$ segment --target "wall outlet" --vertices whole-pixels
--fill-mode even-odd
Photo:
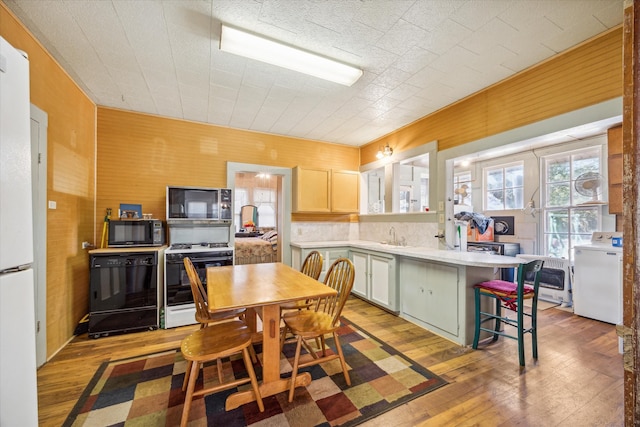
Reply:
[[[443,211],[444,209],[444,201],[439,201],[438,204],[438,211]]]
[[[92,248],[92,246],[89,242],[85,241],[83,242],[82,243],[82,249],[87,249]]]
[[[442,212],[441,214],[439,214],[438,218],[438,222],[442,224],[445,222],[445,216]]]

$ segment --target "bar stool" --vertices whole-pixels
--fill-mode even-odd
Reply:
[[[537,345],[537,305],[540,274],[543,264],[542,259],[519,265],[516,283],[500,280],[487,281],[474,285],[475,297],[475,333],[472,349],[477,349],[481,330],[492,333],[492,342],[496,341],[501,336],[518,340],[519,366],[525,367],[524,354],[524,333],[530,333],[532,338],[532,351],[534,360],[538,358]],[[481,308],[481,300],[482,296],[495,299],[495,313],[483,312]],[[516,320],[502,315],[502,307],[516,312]],[[506,326],[516,327],[517,336],[501,331],[502,324]],[[523,303],[525,299],[532,299],[531,313],[525,312]],[[491,321],[495,321],[494,329],[482,327],[483,323]],[[530,327],[526,327],[524,323],[525,316],[530,318]]]

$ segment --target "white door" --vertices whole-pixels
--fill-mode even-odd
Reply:
[[[391,307],[394,302],[391,300],[390,289],[391,261],[387,258],[370,255],[370,268],[371,272],[370,276],[371,284],[371,293],[370,297],[372,301],[387,307]]]
[[[36,359],[38,368],[46,362],[47,353],[46,342],[46,240],[47,232],[46,228],[47,208],[47,137],[48,115],[37,107],[31,104],[31,125],[32,189],[33,223],[34,228],[33,239],[34,256],[33,271],[34,269],[36,340]]]
[[[354,282],[352,292],[362,297],[369,298],[367,287],[368,287],[368,278],[369,274],[368,267],[368,255],[364,253],[356,252],[352,252],[352,261],[354,265],[355,274],[354,278]]]

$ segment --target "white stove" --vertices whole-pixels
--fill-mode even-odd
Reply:
[[[234,259],[234,248],[229,246],[230,232],[230,226],[208,225],[173,225],[169,224],[169,233],[171,245],[165,252],[164,315],[164,328],[171,328],[186,325],[195,324],[195,308],[189,279],[184,266],[184,258],[188,257],[192,262],[202,282],[206,286],[206,268],[233,265]]]

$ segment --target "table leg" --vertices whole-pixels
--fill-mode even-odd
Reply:
[[[279,305],[269,305],[263,307],[263,313],[262,317],[263,321],[263,383],[268,383],[280,379],[280,336],[279,332],[280,314],[280,309]]]
[[[261,394],[263,398],[288,390],[290,386],[290,379],[281,379],[280,376],[280,308],[278,304],[264,306],[262,315],[263,327],[263,379],[260,388]],[[241,392],[235,393],[227,398],[226,405],[226,410],[233,410],[241,405],[256,400],[251,390]],[[310,374],[306,373],[302,373],[296,379],[296,387],[309,385],[311,381]]]

